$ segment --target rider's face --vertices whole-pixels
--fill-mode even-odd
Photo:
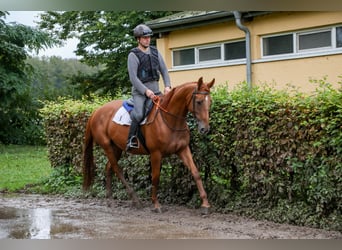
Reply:
[[[139,43],[145,48],[149,47],[151,39],[152,38],[148,36],[146,37],[140,37],[139,39]]]

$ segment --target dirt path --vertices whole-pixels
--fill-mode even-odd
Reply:
[[[130,207],[130,201],[108,201],[104,199],[67,199],[59,197],[35,195],[23,195],[17,196],[0,195],[0,239],[10,238],[21,239],[33,238],[68,239],[180,239],[184,238],[219,239],[271,239],[275,238],[288,239],[342,239],[342,234],[338,232],[320,230],[311,228],[294,226],[263,221],[257,221],[229,214],[223,214],[213,213],[206,217],[201,216],[197,210],[176,206],[166,206],[167,211],[161,214],[152,213],[150,204],[146,203],[145,208],[138,210]]]

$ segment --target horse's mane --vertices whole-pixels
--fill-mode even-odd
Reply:
[[[161,104],[165,109],[169,104],[169,103],[176,92],[180,91],[184,88],[189,86],[187,85],[193,85],[191,84],[195,85],[197,83],[195,82],[187,82],[189,83],[184,83],[175,87],[176,88],[172,88],[172,90],[167,94],[163,96]]]

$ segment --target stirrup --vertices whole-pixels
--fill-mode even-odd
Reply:
[[[131,136],[133,137],[129,138],[126,148],[126,150],[128,150],[134,148],[139,148],[139,142],[137,137],[135,136]]]

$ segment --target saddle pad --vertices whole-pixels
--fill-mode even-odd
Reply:
[[[133,101],[128,102],[130,101],[126,100],[124,100],[126,101],[123,101],[123,107],[129,112],[131,112],[133,110],[134,106]]]
[[[128,112],[124,106],[121,106],[118,111],[114,114],[112,121],[120,125],[129,125],[131,124],[131,120],[129,112]],[[139,124],[142,125],[146,123],[146,118]]]

